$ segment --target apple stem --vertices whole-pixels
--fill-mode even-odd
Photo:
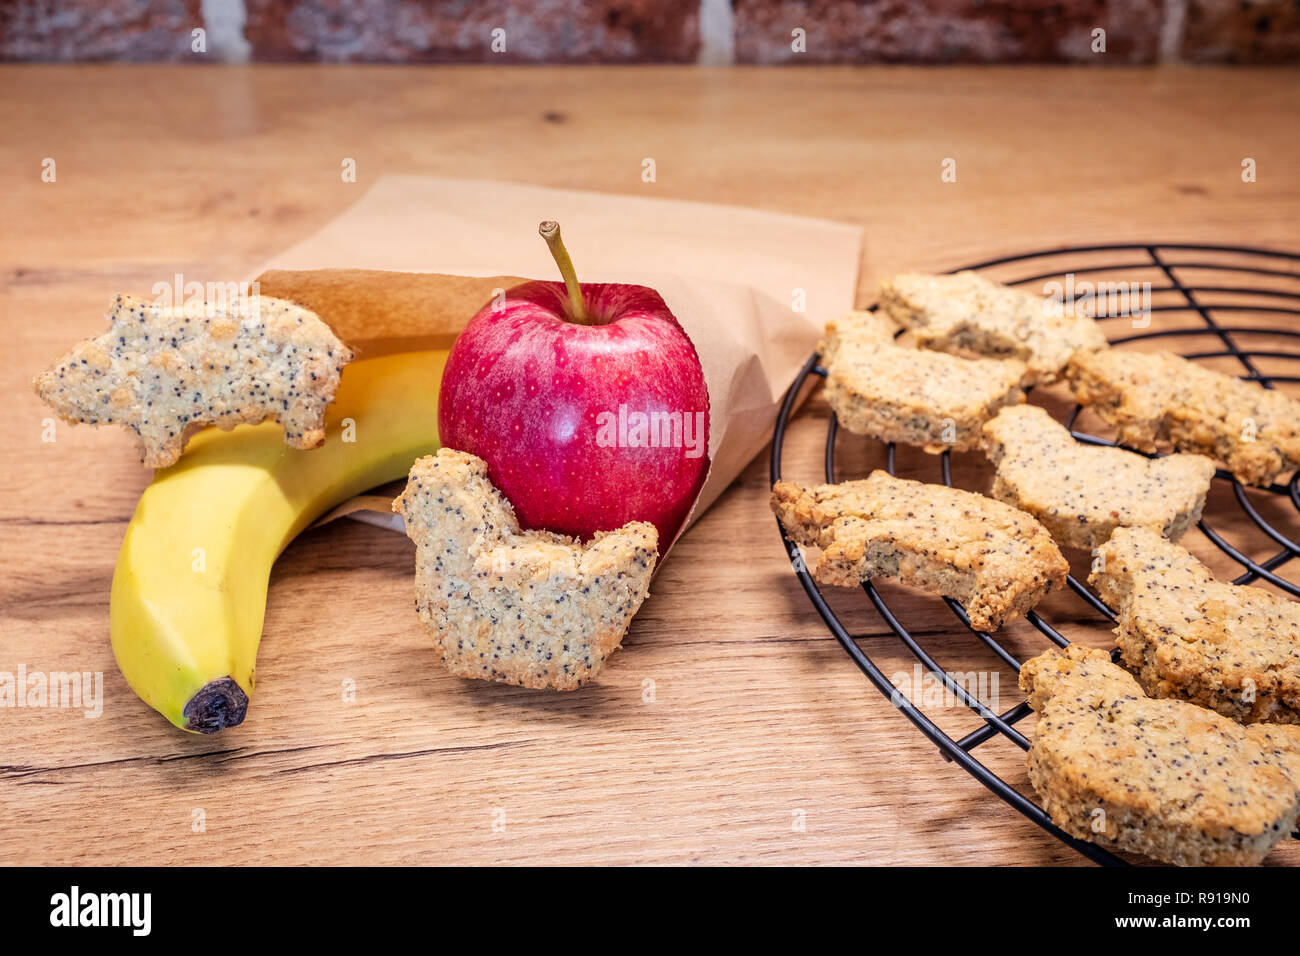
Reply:
[[[563,278],[570,300],[569,317],[575,323],[581,325],[590,325],[581,290],[572,261],[562,241],[558,222],[549,220],[539,223],[539,233],[546,242]]]

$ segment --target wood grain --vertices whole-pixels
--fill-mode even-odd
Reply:
[[[73,340],[95,332],[112,293],[144,290],[172,276],[240,276],[336,215],[383,171],[459,175],[740,204],[860,223],[866,232],[859,299],[869,302],[882,275],[904,268],[939,269],[1046,246],[1131,240],[1230,242],[1299,249],[1300,74],[1284,71],[969,69],[654,69],[270,67],[224,68],[2,67],[0,309],[7,346],[0,373],[4,397],[0,668],[101,670],[107,699],[100,719],[61,709],[0,710],[0,863],[1081,863],[1083,859],[1028,823],[937,754],[860,676],[820,624],[791,573],[767,505],[766,461],[758,459],[679,545],[599,685],[562,697],[455,679],[442,674],[410,608],[413,549],[403,537],[343,521],[306,533],[274,570],[256,694],[246,724],[213,739],[181,735],[133,696],[116,671],[107,638],[108,593],[117,546],[147,475],[123,435],[76,428],[45,444],[29,378]],[[886,586],[889,598],[950,668],[996,668],[937,601]],[[799,415],[785,454],[793,477],[816,477],[827,412],[815,399]],[[1053,596],[1045,612],[1073,638],[1106,641],[1070,596]],[[856,634],[884,635],[882,623],[859,592],[833,595]],[[979,750],[992,768],[1023,785],[1023,755],[1008,744]],[[886,669],[912,666],[889,637],[865,638]],[[1026,655],[1044,646],[1037,632],[1021,623],[1009,628],[1008,647]],[[871,466],[871,451],[841,443],[845,472]],[[906,452],[903,473],[936,477],[935,460]],[[961,482],[986,480],[980,461],[961,461]],[[942,716],[958,732],[977,724],[964,710]],[[357,159],[358,184],[340,182],[342,158]],[[639,181],[644,156],[657,159],[657,183]],[[940,161],[957,159],[957,183],[940,182]],[[1258,182],[1242,183],[1242,158],[1257,161]],[[43,158],[57,160],[57,182],[40,181]],[[1292,841],[1268,862],[1300,863]],[[1001,669],[1003,699],[1015,699],[1014,675]],[[356,681],[356,703],[341,701],[344,679]]]

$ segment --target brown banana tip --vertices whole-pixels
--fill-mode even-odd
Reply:
[[[187,702],[183,710],[187,730],[205,734],[215,733],[243,722],[248,707],[248,696],[236,681],[228,676],[207,683]]]

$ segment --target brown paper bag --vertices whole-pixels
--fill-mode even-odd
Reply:
[[[449,348],[470,318],[500,290],[528,281],[514,276],[473,277],[433,273],[421,274],[364,269],[326,269],[322,270],[268,270],[256,278],[260,295],[293,300],[316,312],[354,352],[358,360],[406,351]]]
[[[536,226],[543,219],[559,220],[581,281],[628,282],[656,288],[690,336],[701,358],[710,399],[710,472],[689,521],[699,516],[769,440],[780,398],[816,344],[823,321],[853,306],[861,241],[858,227],[756,210],[670,200],[579,192],[507,183],[389,175],[379,180],[358,202],[317,233],[275,258],[259,279],[261,294],[325,303],[316,310],[362,358],[420,345],[443,348],[495,291],[531,278],[559,278]],[[367,270],[444,273],[392,284],[391,279]],[[331,513],[358,513],[353,503]],[[296,270],[339,270],[311,276]]]

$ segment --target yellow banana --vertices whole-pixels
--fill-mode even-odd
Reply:
[[[437,402],[446,351],[405,353],[355,362],[345,369],[335,401],[327,414],[325,445],[315,450],[296,450],[285,445],[280,425],[242,426],[229,433],[210,428],[195,435],[177,464],[159,471],[140,499],[125,536],[113,580],[110,613],[112,644],[119,668],[136,694],[180,728],[208,734],[242,722],[254,684],[255,657],[262,631],[270,568],[286,545],[323,512],[365,489],[406,476],[414,459],[437,450]]]

